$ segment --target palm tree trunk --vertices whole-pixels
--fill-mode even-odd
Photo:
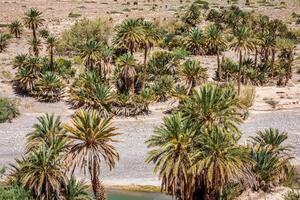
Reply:
[[[218,74],[218,79],[221,80],[222,78],[222,74],[220,60],[220,53],[218,47],[217,49],[217,60]]]
[[[36,38],[36,30],[34,26],[35,25],[32,25],[33,37],[35,40]]]
[[[53,50],[53,49],[54,48],[50,47],[50,67],[51,71],[54,71],[54,58],[52,57],[54,57],[53,53],[54,55]]]
[[[239,67],[238,78],[237,83],[238,81],[238,95],[240,95],[241,87],[241,82],[242,68],[242,52],[240,49],[239,62]]]
[[[288,60],[287,67],[286,76],[285,85],[287,85],[289,80],[292,76],[292,68],[291,70],[292,63],[292,59],[293,61],[292,56],[292,52],[289,52],[288,56]]]
[[[142,90],[144,87],[147,73],[147,61],[148,49],[146,45],[145,44],[144,53],[144,64],[142,76],[141,84]]]
[[[95,161],[92,168],[89,169],[92,170],[90,173],[91,175],[91,179],[93,192],[96,200],[106,200],[105,191],[103,186],[100,180],[99,179],[99,166]]]
[[[255,69],[257,67],[258,53],[258,49],[256,45],[255,47],[255,56],[254,65]]]
[[[271,71],[272,69],[271,75],[272,80],[274,77],[274,69],[275,57],[276,51],[273,47],[272,51],[271,66]]]

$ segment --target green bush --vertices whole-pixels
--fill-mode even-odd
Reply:
[[[7,188],[0,187],[0,199],[3,200],[33,200],[33,198],[31,197],[29,192],[25,190],[22,186],[14,185]]]
[[[57,51],[61,54],[74,54],[79,53],[80,49],[82,49],[87,40],[91,40],[91,39],[101,43],[107,43],[107,41],[110,35],[111,31],[111,24],[109,21],[100,19],[94,20],[90,20],[85,18],[78,21],[69,29],[63,32],[59,40],[59,44],[57,48]]]
[[[6,98],[0,97],[0,123],[7,122],[5,121],[10,121],[14,118],[19,114],[19,111],[16,105],[16,101],[11,100]]]

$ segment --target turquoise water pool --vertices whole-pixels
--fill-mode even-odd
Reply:
[[[108,200],[171,200],[171,197],[158,193],[150,193],[134,192],[130,192],[114,191],[110,191],[108,195]]]

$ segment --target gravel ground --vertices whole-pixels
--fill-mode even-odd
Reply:
[[[106,169],[102,172],[105,184],[110,185],[125,185],[130,184],[153,185],[159,184],[152,172],[154,166],[143,163],[146,157],[147,148],[143,142],[150,136],[153,131],[153,128],[161,123],[162,115],[160,110],[155,110],[150,116],[144,117],[125,119],[116,119],[114,123],[122,134],[119,138],[120,142],[115,145],[120,153],[120,161],[117,166],[113,171],[109,172]],[[241,127],[244,133],[241,139],[241,143],[244,143],[248,137],[254,135],[256,131],[271,127],[276,127],[289,132],[289,136],[288,143],[295,146],[294,153],[296,158],[295,163],[300,162],[300,140],[299,136],[300,124],[300,110],[294,110],[292,111],[282,111],[258,113],[252,113],[251,116]],[[36,117],[41,115],[41,113],[31,114],[33,113],[25,113],[11,123],[0,124],[0,165],[6,165],[13,162],[15,157],[20,157],[22,154],[24,149],[25,141],[24,137],[32,130],[32,126],[36,121]],[[62,120],[66,122],[70,119],[70,113],[65,112],[61,116]]]

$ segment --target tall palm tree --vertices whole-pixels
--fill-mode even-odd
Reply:
[[[100,45],[97,41],[93,40],[88,40],[81,51],[81,56],[85,65],[89,70],[93,70],[95,63],[100,60]]]
[[[66,125],[65,128],[69,132],[67,136],[72,143],[70,146],[70,150],[68,153],[68,157],[73,164],[73,167],[79,166],[81,168],[89,171],[93,190],[96,200],[102,200],[106,199],[104,191],[104,188],[99,179],[100,171],[100,164],[104,161],[108,166],[110,170],[115,166],[116,162],[119,158],[117,151],[111,143],[117,142],[113,137],[120,135],[115,132],[116,128],[112,126],[111,118],[103,118],[95,111],[90,111],[78,110],[72,118],[72,125]]]
[[[189,124],[187,120],[183,117],[181,113],[177,113],[169,117],[164,117],[163,124],[159,127],[155,128],[154,133],[146,143],[149,148],[154,148],[149,151],[147,161],[148,163],[152,162],[155,164],[154,171],[158,175],[161,180],[162,189],[171,194],[179,199],[191,199],[191,193],[190,188],[193,183],[191,177],[194,171],[192,165],[192,160],[190,154],[192,149],[192,145],[193,131],[189,128]]]
[[[202,67],[200,63],[200,62],[193,60],[188,60],[184,63],[183,63],[181,71],[182,74],[185,78],[188,85],[188,94],[196,87],[197,83],[201,83],[205,81],[208,78],[207,69]]]
[[[39,56],[39,52],[40,52],[42,48],[42,44],[40,39],[36,38],[33,38],[28,41],[28,45],[30,45],[29,50],[29,52],[32,56],[33,53],[37,58]]]
[[[0,33],[0,53],[1,53],[6,49],[8,45],[8,41],[10,38],[10,36],[8,34]]]
[[[193,55],[198,55],[204,53],[204,36],[202,32],[197,28],[193,28],[188,32],[187,36],[184,39],[183,43],[186,49],[190,51]]]
[[[276,45],[280,51],[280,55],[279,56],[285,63],[286,78],[285,79],[285,84],[286,86],[289,80],[292,76],[292,63],[294,58],[293,53],[295,49],[295,45],[294,41],[290,39],[285,39],[285,38],[283,39],[279,39],[276,41]]]
[[[130,93],[128,94],[133,94],[135,90],[135,77],[136,75],[135,64],[136,66],[135,61],[132,55],[126,54],[125,54],[118,58],[117,63],[118,66],[121,67],[121,71],[119,74],[119,78],[121,79],[125,86],[126,92]]]
[[[32,30],[33,34],[33,38],[36,39],[37,39],[37,37],[36,32],[39,27],[43,25],[44,19],[42,17],[42,12],[39,11],[35,8],[31,8],[25,13],[25,17],[23,18],[25,26],[30,29]]]
[[[10,33],[14,35],[16,39],[17,38],[20,38],[20,36],[23,30],[22,31],[23,26],[21,22],[17,20],[13,22],[9,25],[10,31]]]
[[[251,33],[249,29],[243,26],[239,26],[235,28],[233,32],[234,40],[230,46],[232,50],[233,50],[239,54],[239,70],[237,83],[238,87],[238,94],[240,94],[241,88],[241,79],[243,71],[243,65],[242,67],[243,60],[243,56],[248,53],[254,49],[254,42],[252,38]]]
[[[224,37],[222,32],[219,27],[214,24],[208,27],[206,31],[206,43],[209,48],[213,50],[217,53],[217,77],[220,81],[222,78],[222,72],[220,60],[220,52],[226,48],[226,40]]]
[[[231,131],[231,133],[239,134],[238,124],[239,125],[241,121],[238,112],[238,106],[239,102],[236,94],[232,88],[217,86],[209,84],[206,84],[198,90],[194,91],[192,96],[184,101],[184,105],[182,111],[185,116],[189,118],[190,122],[199,130],[211,129],[213,127],[218,126]]]
[[[48,37],[47,37],[46,41],[47,49],[49,53],[50,67],[50,68],[53,72],[54,68],[54,51],[57,44],[57,40],[54,36],[50,36]]]
[[[116,35],[114,36],[113,41],[114,46],[118,48],[125,49],[130,52],[131,55],[133,55],[134,51],[138,48],[143,40],[144,36],[144,30],[141,24],[141,20],[139,19],[128,19],[126,20],[125,20],[119,25],[115,28]]]
[[[141,24],[143,31],[143,37],[141,42],[141,46],[144,50],[144,62],[142,78],[141,82],[142,86],[142,88],[144,87],[144,83],[146,79],[147,73],[147,58],[150,51],[158,41],[160,39],[160,35],[159,32],[152,22],[145,21],[143,20]]]

